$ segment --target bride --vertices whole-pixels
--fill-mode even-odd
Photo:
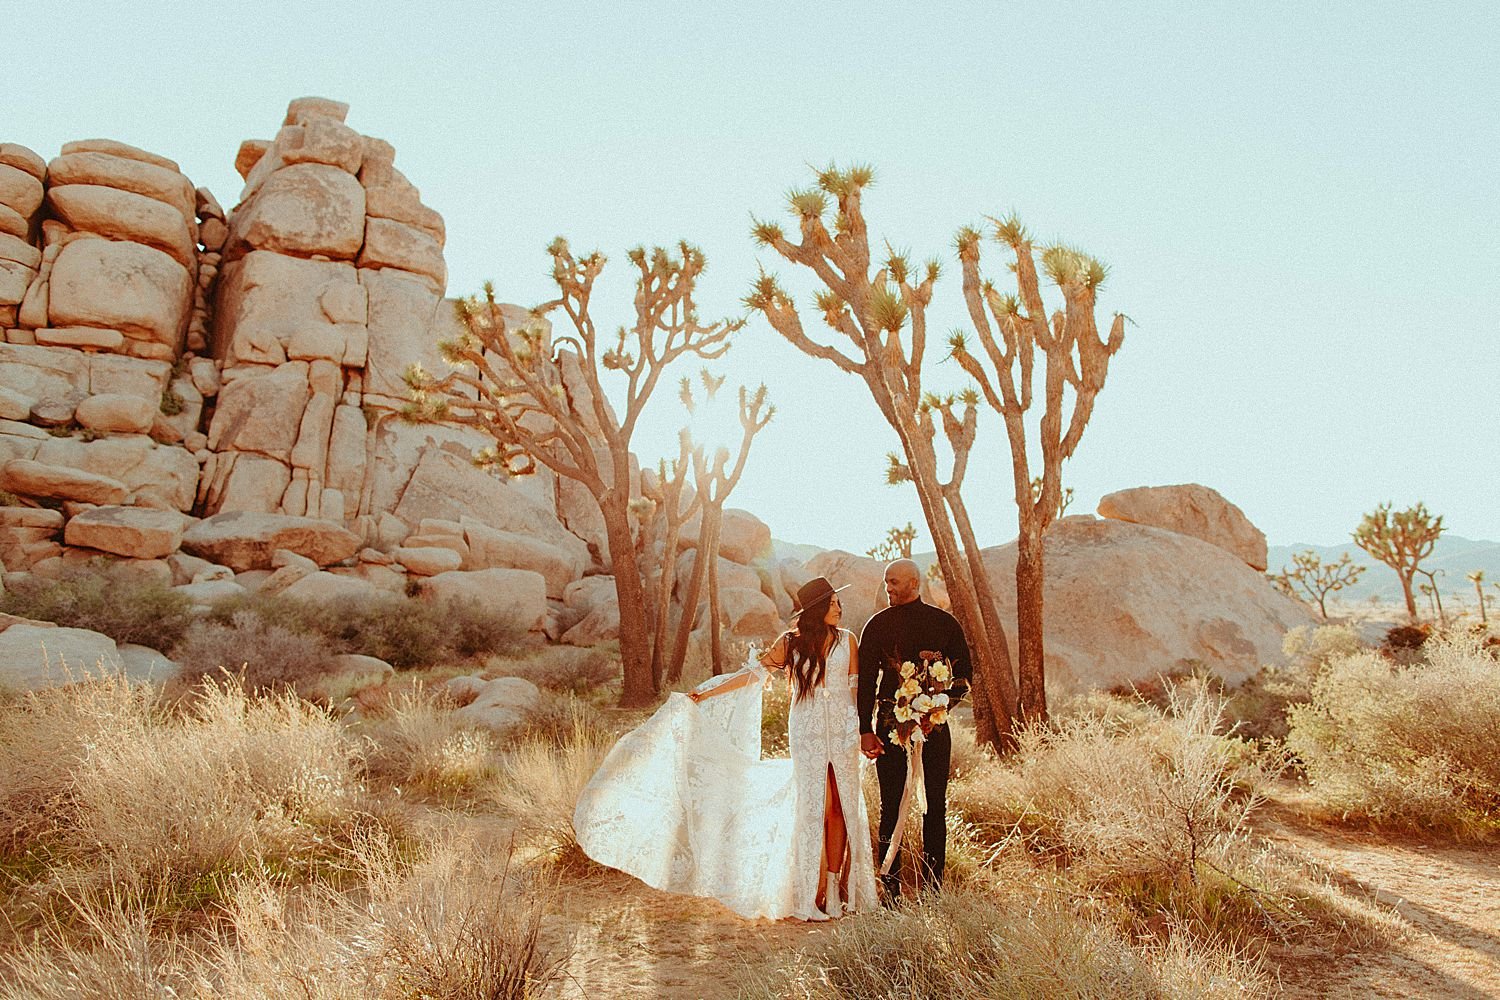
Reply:
[[[820,576],[799,589],[795,627],[737,673],[711,679],[689,695],[673,694],[650,719],[620,739],[580,796],[573,819],[578,842],[587,855],[662,890],[715,898],[742,916],[818,920],[875,907],[877,901],[868,820],[860,783],[859,728],[853,695],[858,660],[854,634],[837,627],[842,611],[835,588]],[[760,689],[768,668],[786,673],[794,695],[788,725],[791,760],[760,760]]]

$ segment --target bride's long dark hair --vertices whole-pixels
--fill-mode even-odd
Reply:
[[[824,679],[827,657],[840,639],[839,630],[825,621],[833,594],[802,610],[798,616],[796,628],[786,634],[787,664],[794,691],[794,700],[799,701],[811,694]],[[828,642],[831,633],[834,643]]]

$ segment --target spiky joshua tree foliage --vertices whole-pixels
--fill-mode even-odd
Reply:
[[[946,412],[922,390],[922,369],[927,337],[926,313],[940,269],[936,260],[914,268],[906,255],[890,250],[883,261],[873,262],[861,198],[873,175],[869,167],[830,168],[816,172],[816,187],[792,191],[787,199],[799,233],[795,240],[772,222],[755,222],[753,237],[788,261],[811,271],[823,286],[815,300],[816,313],[834,333],[834,345],[808,336],[796,303],[774,276],[763,272],[744,301],[764,316],[781,336],[798,349],[864,381],[879,412],[896,433],[902,448],[895,467],[914,484],[946,583],[952,608],[969,639],[973,654],[976,731],[980,741],[999,746],[1009,743],[1015,720],[1016,700],[1008,648],[979,551],[962,506],[953,507],[962,473],[961,459],[947,484],[940,479],[934,440],[937,414],[945,418],[945,433],[973,434],[962,414],[948,427],[954,399]]]
[[[1354,585],[1367,568],[1354,563],[1346,551],[1337,561],[1323,562],[1314,549],[1293,553],[1291,566],[1285,567],[1277,574],[1268,574],[1269,579],[1287,595],[1299,599],[1305,597],[1315,602],[1323,619],[1328,620],[1326,600],[1329,595]]]
[[[1421,561],[1430,555],[1443,529],[1441,516],[1433,517],[1421,502],[1406,510],[1393,511],[1390,502],[1379,505],[1374,511],[1366,514],[1352,535],[1354,542],[1377,560],[1392,568],[1397,574],[1401,584],[1409,618],[1415,623],[1418,616],[1413,590],[1413,578],[1419,570]]]
[[[963,293],[974,335],[955,330],[948,339],[953,359],[975,380],[986,403],[1002,417],[1010,447],[1014,496],[1018,514],[1018,558],[1016,570],[1019,711],[1024,719],[1046,719],[1043,624],[1044,535],[1070,498],[1061,485],[1061,465],[1075,453],[1107,376],[1110,360],[1123,344],[1125,316],[1116,313],[1107,335],[1102,335],[1095,321],[1096,296],[1107,270],[1096,258],[1060,243],[1037,249],[1025,227],[1013,216],[992,220],[991,239],[1007,249],[1017,291],[1004,293],[981,273],[982,231],[971,226],[960,230],[955,241],[962,272]],[[1042,274],[1062,293],[1062,307],[1049,312],[1042,295]],[[1034,373],[1040,352],[1042,364],[1040,394],[1034,392]],[[1030,457],[1039,452],[1041,473],[1034,477]],[[1028,420],[1037,402],[1041,404],[1040,420]]]
[[[403,413],[410,419],[438,421],[477,428],[495,442],[475,456],[475,463],[504,475],[524,475],[543,467],[581,484],[595,500],[603,516],[620,611],[623,672],[621,706],[644,706],[652,701],[651,635],[637,548],[637,519],[632,516],[630,444],[639,420],[668,366],[686,355],[709,359],[722,355],[743,319],[701,323],[693,298],[706,261],[701,251],[684,241],[675,250],[634,248],[626,254],[635,272],[634,318],[602,343],[592,311],[592,295],[607,259],[599,252],[577,257],[561,237],[548,248],[560,297],[532,311],[537,318],[561,308],[572,329],[549,345],[540,322],[510,328],[488,282],[481,294],[457,303],[464,332],[441,348],[454,370],[438,378],[415,366],[406,376],[412,399]],[[607,400],[605,372],[623,384],[623,408],[617,413]]]

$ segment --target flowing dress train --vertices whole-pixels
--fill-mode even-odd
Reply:
[[[850,908],[865,909],[875,905],[874,871],[866,810],[860,784],[857,722],[847,682],[847,641],[839,668],[830,655],[828,695],[795,702],[789,726],[792,759],[760,759],[761,684],[767,673],[753,657],[741,671],[714,679],[713,686],[749,673],[753,683],[696,704],[679,692],[671,695],[655,714],[618,741],[580,795],[573,818],[578,843],[589,858],[632,875],[660,890],[717,899],[742,917],[828,919],[815,900],[823,837],[823,799],[829,763],[833,764],[851,847]]]

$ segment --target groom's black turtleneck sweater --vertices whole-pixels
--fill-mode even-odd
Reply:
[[[872,719],[877,703],[890,704],[899,683],[899,665],[904,661],[916,662],[922,650],[941,652],[952,664],[954,679],[949,690],[950,704],[956,704],[967,689],[973,673],[968,646],[958,621],[948,612],[923,602],[920,597],[910,602],[886,608],[872,617],[865,626],[859,642],[858,714],[861,734],[874,732]]]

